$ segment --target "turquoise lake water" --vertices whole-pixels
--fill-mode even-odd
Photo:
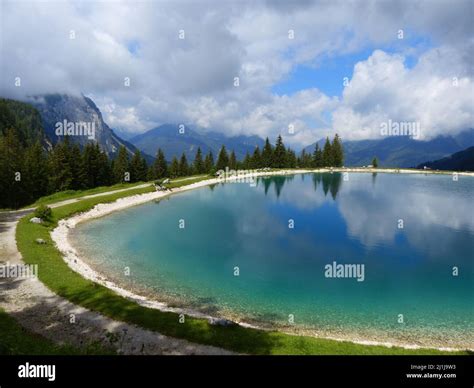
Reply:
[[[424,345],[474,347],[474,178],[460,176],[457,182],[448,175],[348,173],[327,173],[258,178],[256,187],[243,183],[226,183],[181,193],[78,225],[71,235],[71,241],[88,263],[121,286],[175,305],[262,325],[344,338],[375,340]],[[364,264],[364,279],[325,277],[325,265],[333,264]],[[130,276],[125,276],[125,267],[130,268]]]

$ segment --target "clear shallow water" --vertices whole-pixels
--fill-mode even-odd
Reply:
[[[228,183],[177,194],[161,201],[127,209],[103,218],[80,224],[71,235],[72,242],[92,266],[121,285],[180,306],[192,307],[212,314],[240,318],[266,325],[293,327],[331,336],[442,346],[467,346],[474,349],[474,178],[462,177],[455,183],[450,176],[351,173],[347,182],[340,173],[260,178],[256,187],[241,183]],[[333,262],[365,265],[365,279],[361,283],[352,278],[325,278],[325,265]],[[294,219],[294,229],[288,229],[288,219]],[[459,276],[453,276],[453,266],[459,267]],[[124,267],[129,267],[132,275],[124,276]],[[294,316],[294,325],[288,324],[289,314]],[[240,271],[240,276],[233,276],[236,265]],[[181,218],[185,223],[184,229],[178,228]],[[399,323],[399,314],[403,314],[404,323]],[[397,228],[402,218],[404,229]]]

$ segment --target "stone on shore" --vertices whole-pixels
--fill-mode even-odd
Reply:
[[[234,326],[238,324],[228,319],[214,318],[210,318],[209,320],[209,324],[219,326]]]

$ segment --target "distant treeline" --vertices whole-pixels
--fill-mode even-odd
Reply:
[[[214,156],[211,150],[205,157],[199,147],[195,155],[194,161],[189,163],[184,152],[179,159],[174,157],[169,166],[165,160],[164,154],[160,148],[156,155],[156,159],[153,169],[153,177],[155,178],[184,176],[192,174],[212,173],[219,170],[232,169],[289,168],[298,168],[342,167],[344,159],[343,147],[339,136],[336,134],[332,142],[327,137],[324,147],[321,149],[317,143],[314,152],[311,154],[304,151],[297,157],[295,152],[285,146],[280,135],[273,146],[267,137],[262,150],[257,146],[252,154],[247,153],[242,161],[238,161],[234,151],[229,154],[224,145],[220,150],[215,163],[214,162]]]
[[[40,197],[64,190],[81,190],[125,182],[135,182],[196,174],[211,174],[219,170],[232,169],[283,168],[337,166],[343,166],[343,152],[340,138],[336,135],[332,143],[327,139],[322,151],[317,145],[313,154],[302,153],[298,158],[293,150],[286,148],[280,135],[273,147],[267,138],[262,151],[257,147],[251,156],[248,152],[243,161],[237,161],[234,150],[229,153],[223,145],[215,162],[212,152],[204,156],[199,147],[192,162],[188,162],[184,153],[179,160],[175,158],[168,164],[161,149],[158,149],[154,163],[149,166],[139,150],[131,157],[124,146],[120,148],[116,157],[113,161],[102,151],[97,143],[88,143],[82,148],[66,136],[63,141],[51,146],[44,135],[40,117],[36,109],[25,104],[0,99],[0,208],[17,208],[32,203]]]

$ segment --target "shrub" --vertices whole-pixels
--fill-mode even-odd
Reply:
[[[34,214],[36,215],[34,216],[40,218],[43,220],[48,221],[50,220],[52,215],[52,211],[51,208],[45,205],[40,205],[40,206],[36,208]]]

